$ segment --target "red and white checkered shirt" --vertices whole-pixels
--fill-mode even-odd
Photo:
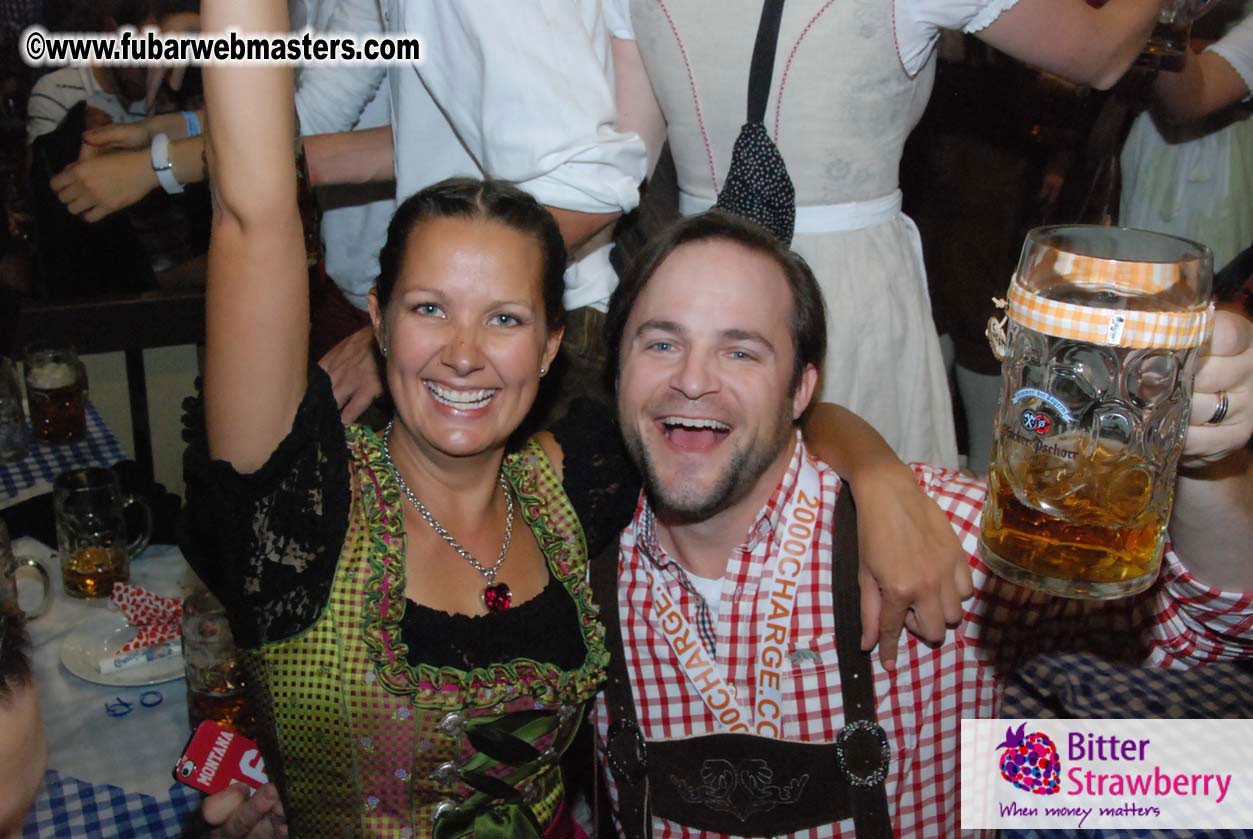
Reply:
[[[914,464],[918,483],[949,517],[971,560],[976,591],[961,622],[935,650],[907,634],[892,674],[880,667],[877,650],[872,657],[878,720],[888,737],[893,753],[885,787],[896,837],[951,837],[959,835],[958,753],[960,719],[993,717],[998,707],[1003,675],[1015,664],[1043,651],[1084,649],[1129,656],[1163,667],[1181,668],[1253,654],[1253,594],[1216,591],[1197,583],[1168,547],[1160,580],[1144,594],[1115,601],[1085,601],[1054,598],[1011,585],[990,573],[978,554],[978,524],[985,493],[984,484],[949,470]],[[704,620],[716,640],[716,650],[705,640],[725,678],[746,708],[755,707],[758,610],[768,607],[770,580],[761,579],[766,557],[780,547],[774,525],[795,489],[801,457],[809,457],[799,440],[786,474],[742,544],[729,558],[715,624],[682,569],[657,543],[653,514],[642,495],[634,520],[621,535],[619,561],[619,612],[628,674],[633,686],[638,721],[646,740],[666,740],[718,733],[720,727],[684,673],[665,637],[648,622],[653,596],[647,576],[650,569],[695,629]],[[832,742],[844,723],[833,614],[830,535],[825,536],[819,554],[806,564],[798,591],[789,642],[790,677],[782,684],[784,739]],[[827,465],[818,463],[822,489],[820,519],[829,535],[841,481]],[[813,839],[855,836],[851,819],[791,835]],[[710,835],[654,817],[654,837],[693,837]],[[602,752],[610,716],[603,695],[598,701],[598,749]],[[618,798],[611,773],[605,772],[614,804]]]

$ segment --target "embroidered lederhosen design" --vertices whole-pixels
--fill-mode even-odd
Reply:
[[[619,547],[615,544],[591,563],[592,583],[611,655],[605,692],[611,720],[606,748],[618,795],[617,820],[628,839],[650,837],[653,815],[706,832],[745,836],[769,836],[798,831],[853,817],[859,839],[888,839],[892,834],[883,782],[890,757],[886,736],[876,722],[869,655],[859,649],[860,619],[856,518],[850,490],[843,488],[835,507],[833,593],[845,725],[835,743],[811,744],[738,733],[723,733],[666,741],[645,741],[637,722],[635,704],[623,654],[618,601]]]

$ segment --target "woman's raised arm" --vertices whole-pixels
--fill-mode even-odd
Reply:
[[[296,175],[293,146],[295,127],[292,69],[288,66],[207,65],[203,71],[209,139],[207,153],[213,199],[213,220],[208,263],[205,381],[206,422],[211,455],[246,473],[258,469],[287,434],[305,390],[308,346],[308,300],[305,252],[296,199]],[[221,32],[232,26],[242,34],[282,32],[288,27],[286,4],[279,0],[202,0],[202,25],[205,32]]]

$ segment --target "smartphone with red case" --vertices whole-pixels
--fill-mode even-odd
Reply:
[[[263,759],[256,744],[244,736],[225,728],[218,722],[210,720],[201,723],[191,737],[173,771],[175,780],[207,794],[214,794],[237,781],[255,790],[268,782]]]

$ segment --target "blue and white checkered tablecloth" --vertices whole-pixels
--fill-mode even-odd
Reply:
[[[23,460],[0,465],[0,510],[31,498],[51,491],[52,483],[58,475],[73,469],[97,466],[108,467],[128,457],[121,443],[105,424],[93,405],[87,404],[87,432],[81,440],[64,444],[47,444],[31,439],[27,456]]]
[[[160,839],[183,835],[183,826],[189,818],[195,818],[202,796],[190,788],[173,783],[167,794],[159,797],[130,793],[112,785],[92,785],[48,769],[43,787],[22,828],[21,839]]]

